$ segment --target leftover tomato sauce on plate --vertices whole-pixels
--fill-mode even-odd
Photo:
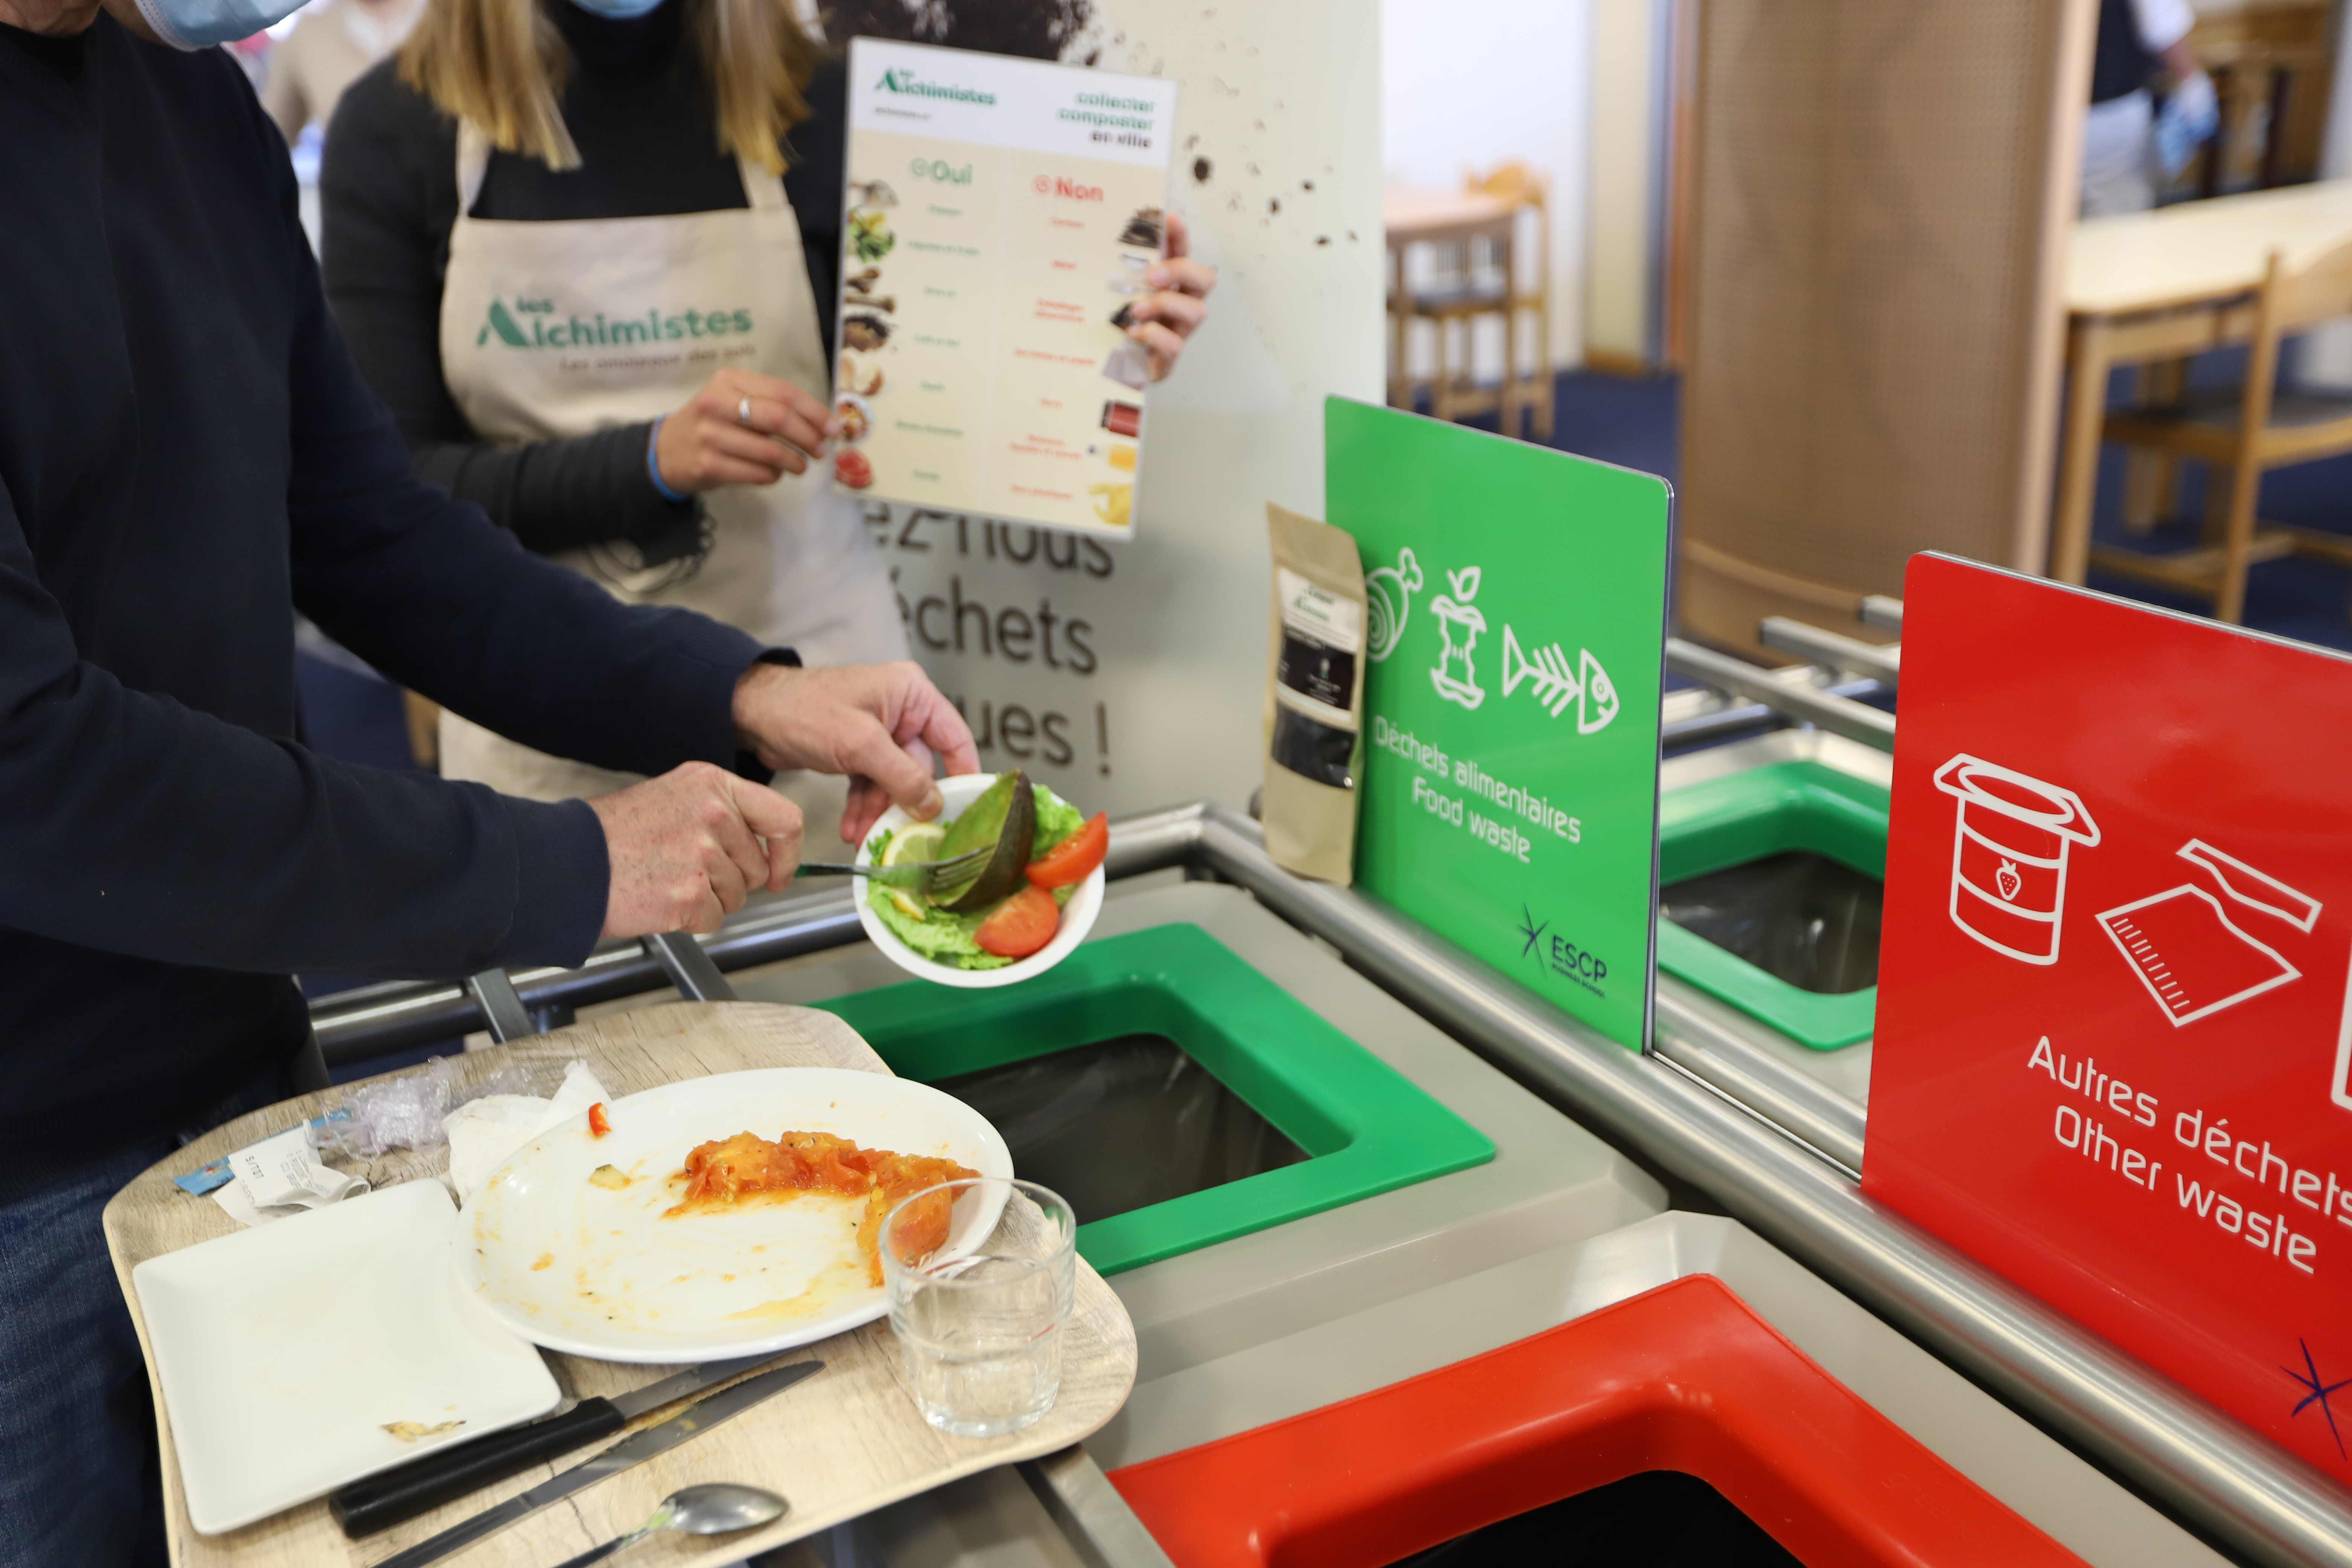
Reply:
[[[814,1131],[783,1131],[773,1142],[747,1131],[697,1146],[686,1158],[686,1194],[667,1215],[733,1205],[747,1194],[818,1192],[867,1199],[856,1239],[873,1285],[883,1282],[878,1240],[883,1219],[900,1201],[928,1187],[982,1174],[950,1159],[863,1148],[851,1140]],[[899,1248],[903,1260],[915,1261],[945,1243],[951,1220],[952,1194],[934,1194],[911,1214]]]

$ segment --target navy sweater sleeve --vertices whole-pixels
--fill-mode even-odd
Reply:
[[[53,594],[20,498],[0,481],[0,925],[27,935],[165,963],[279,974],[306,968],[369,975],[456,974],[492,964],[580,963],[601,930],[609,872],[601,826],[584,804],[541,805],[499,796],[485,787],[344,764],[125,679],[83,655],[74,621],[108,626],[105,604],[75,608]],[[283,387],[237,387],[226,365],[211,400],[245,402],[236,411],[129,405],[121,412],[152,464],[189,425],[282,411],[286,544],[295,602],[339,640],[414,688],[528,744],[613,767],[656,773],[692,757],[734,764],[731,688],[761,650],[744,635],[684,611],[625,607],[580,577],[531,556],[474,509],[411,477],[398,432],[349,365],[300,235],[285,149],[240,80],[220,89],[211,107],[243,115],[251,154],[229,161],[245,191],[198,182],[216,244],[236,246],[293,295],[282,326],[239,336],[237,351],[282,349]],[[175,507],[178,529],[210,531],[218,579],[152,584],[172,605],[218,615],[243,588],[234,572],[266,570],[266,519],[222,515],[215,497],[191,492]],[[184,650],[184,661],[218,664],[223,649],[253,648],[253,678],[225,671],[232,707],[291,634],[282,626],[219,626],[215,647]],[[117,596],[156,570],[132,533],[107,574]],[[42,485],[44,510],[87,532],[77,495]],[[121,98],[144,55],[108,35]],[[150,265],[119,238],[117,266],[162,279],[173,263]],[[11,326],[37,333],[37,300],[17,300]],[[165,215],[152,215],[159,258],[174,237]],[[109,634],[136,664],[138,627]],[[231,307],[199,296],[162,308]],[[55,571],[77,581],[69,550]],[[47,475],[31,448],[25,471]]]
[[[383,977],[461,973],[494,963],[578,963],[601,928],[608,871],[601,826],[583,803],[547,805],[502,798],[485,789],[344,764],[125,683],[79,656],[64,608],[44,590],[13,501],[0,492],[0,924],[53,941],[169,963],[268,973],[315,969]]]
[[[410,476],[400,436],[353,370],[308,267],[293,352],[295,462],[289,488],[295,604],[335,639],[396,680],[488,729],[535,748],[616,770],[656,773],[688,759],[737,764],[730,710],[734,681],[761,654],[762,646],[743,633],[686,609],[624,605],[586,577],[540,560],[475,509]]]

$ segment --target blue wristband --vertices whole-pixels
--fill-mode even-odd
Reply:
[[[664,481],[656,461],[656,451],[658,435],[667,415],[656,417],[650,427],[646,446],[646,468],[649,479],[658,493],[666,500],[673,503],[684,502],[689,499],[687,494],[676,490]]]

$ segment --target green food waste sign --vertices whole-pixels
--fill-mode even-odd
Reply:
[[[1660,705],[1671,490],[1664,479],[1398,411],[1332,398],[1326,405],[1328,520],[1355,536],[1366,574],[1370,623],[1356,883],[1632,1049],[1645,1046],[1654,984]]]

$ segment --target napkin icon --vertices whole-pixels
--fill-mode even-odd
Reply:
[[[2285,955],[2231,919],[2232,909],[2274,937],[2282,934],[2266,924],[2273,921],[2306,936],[2314,930],[2323,907],[2318,901],[2234,857],[2194,838],[2175,852],[2211,877],[2221,896],[2189,881],[2099,913],[2095,919],[2168,1021],[2178,1028],[2298,980],[2302,973]]]

